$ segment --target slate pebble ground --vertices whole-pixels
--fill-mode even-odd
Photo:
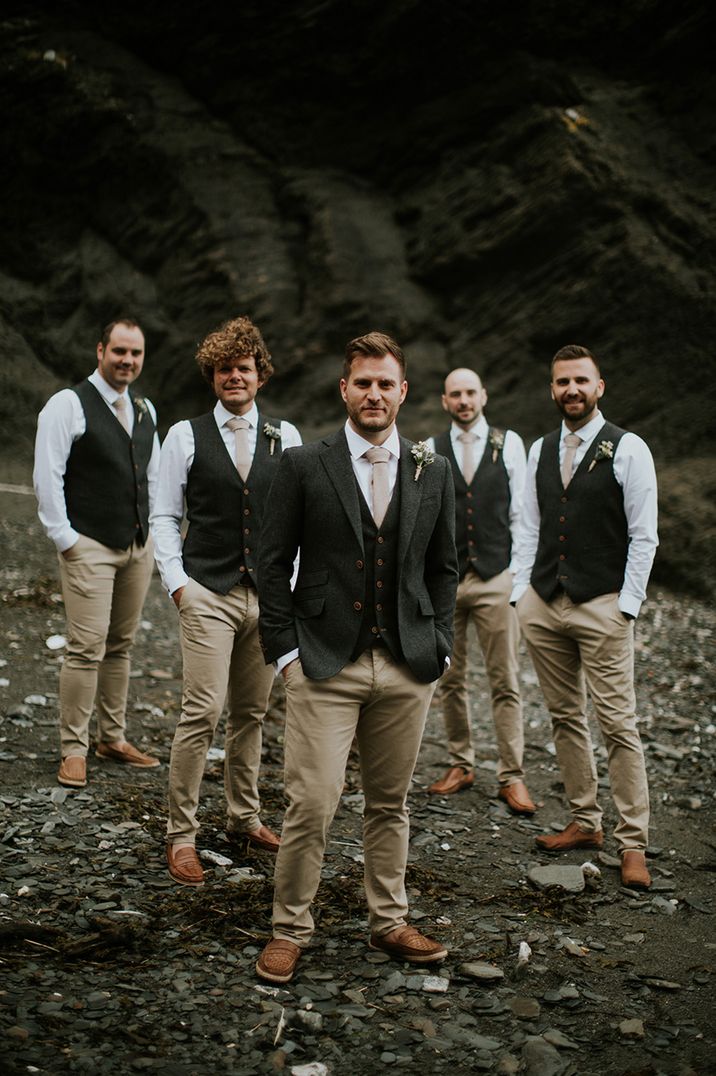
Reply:
[[[253,966],[270,929],[272,857],[229,843],[224,830],[219,734],[204,782],[199,847],[206,852],[207,886],[198,890],[179,888],[166,875],[163,853],[167,761],[180,701],[181,669],[174,611],[154,578],[136,648],[129,711],[131,740],[162,758],[159,771],[130,770],[90,757],[88,788],[75,794],[57,786],[57,674],[63,651],[52,638],[64,630],[55,563],[35,521],[32,497],[9,495],[0,538],[0,1067],[6,1074],[59,1072],[196,1074],[231,1073],[362,1074],[406,1070],[419,1073],[525,1073],[529,1076],[690,1076],[716,1072],[713,989],[716,936],[714,928],[716,702],[710,657],[716,617],[704,604],[655,590],[637,628],[637,685],[654,812],[650,858],[655,887],[646,895],[621,888],[610,836],[602,853],[548,857],[534,849],[533,836],[567,821],[546,713],[528,659],[523,657],[529,789],[543,805],[534,820],[514,819],[495,798],[494,753],[486,680],[478,660],[470,679],[479,759],[475,787],[450,799],[429,799],[423,789],[442,772],[446,761],[438,706],[433,706],[411,796],[412,833],[408,879],[413,923],[451,948],[445,964],[420,969],[369,950],[361,876],[359,776],[353,761],[331,835],[317,907],[317,934],[293,984],[277,989],[256,980]],[[266,823],[281,828],[282,696],[277,685],[266,724],[262,789]],[[613,828],[603,747],[595,752],[604,794],[606,833]],[[556,881],[538,869],[560,867]],[[597,870],[577,871],[589,859]]]

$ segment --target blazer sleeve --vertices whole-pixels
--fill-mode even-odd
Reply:
[[[303,526],[303,497],[301,483],[293,456],[295,449],[283,452],[264,510],[258,562],[257,583],[260,610],[259,619],[259,634],[266,664],[272,663],[298,646],[292,600],[291,581],[294,570],[294,562],[300,543]]]
[[[441,507],[426,551],[425,566],[425,581],[433,607],[435,619],[435,628],[444,638],[448,652],[452,651],[453,639],[453,621],[458,581],[458,561],[455,540],[455,504],[454,483],[447,461],[443,460]]]

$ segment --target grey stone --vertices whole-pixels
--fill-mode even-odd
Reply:
[[[542,1036],[547,1042],[556,1047],[563,1049],[580,1049],[580,1044],[576,1043],[571,1040],[558,1029],[550,1028],[542,1032]]]
[[[470,962],[459,965],[459,970],[462,974],[477,980],[488,981],[498,980],[504,978],[504,971],[492,965],[485,962]]]
[[[545,889],[552,886],[556,886],[570,893],[578,893],[583,891],[585,887],[585,880],[581,867],[573,865],[551,865],[532,868],[528,873],[528,880],[539,889]]]
[[[539,1017],[541,1009],[539,1001],[535,998],[523,997],[514,997],[508,1003],[513,1015],[520,1019],[535,1019]]]
[[[522,1048],[522,1070],[525,1076],[560,1076],[565,1070],[567,1063],[561,1057],[556,1049],[542,1037],[529,1037]]]
[[[621,1021],[619,1025],[619,1030],[621,1035],[627,1038],[642,1039],[645,1035],[644,1025],[642,1020],[635,1018]]]

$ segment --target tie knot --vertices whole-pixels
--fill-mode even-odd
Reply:
[[[478,436],[477,434],[467,431],[463,431],[457,435],[457,439],[462,443],[467,444],[476,441]]]
[[[571,433],[564,436],[564,442],[567,447],[571,448],[575,448],[579,446],[581,439],[577,434]]]
[[[388,449],[381,447],[373,447],[365,452],[364,456],[371,464],[382,463],[387,463],[390,458],[391,453]]]
[[[126,406],[126,400],[124,395],[120,395],[114,400],[113,406],[117,411],[121,412],[125,410]]]
[[[233,432],[239,429],[248,429],[250,425],[249,421],[242,417],[232,417],[226,424],[227,428]]]

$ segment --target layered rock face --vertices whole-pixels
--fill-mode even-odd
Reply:
[[[52,391],[89,373],[99,326],[119,311],[133,312],[147,329],[148,355],[141,385],[158,405],[162,425],[205,409],[209,400],[192,358],[197,341],[225,318],[246,312],[262,327],[278,372],[264,391],[265,407],[296,421],[308,437],[334,427],[343,414],[337,387],[343,345],[352,335],[382,327],[407,347],[410,389],[400,428],[416,439],[443,428],[439,397],[444,374],[457,364],[477,368],[489,390],[489,420],[516,428],[528,441],[557,423],[548,390],[548,359],[565,342],[585,343],[600,356],[607,385],[604,414],[647,438],[660,462],[664,524],[656,577],[678,584],[711,588],[714,573],[713,346],[716,324],[713,81],[706,61],[711,9],[637,0],[613,6],[469,2],[300,0],[292,5],[241,3],[225,14],[162,3],[106,11],[97,5],[65,4],[61,15],[24,3],[2,23],[3,149],[0,172],[3,205],[0,436],[15,451],[29,451],[37,409]]]

